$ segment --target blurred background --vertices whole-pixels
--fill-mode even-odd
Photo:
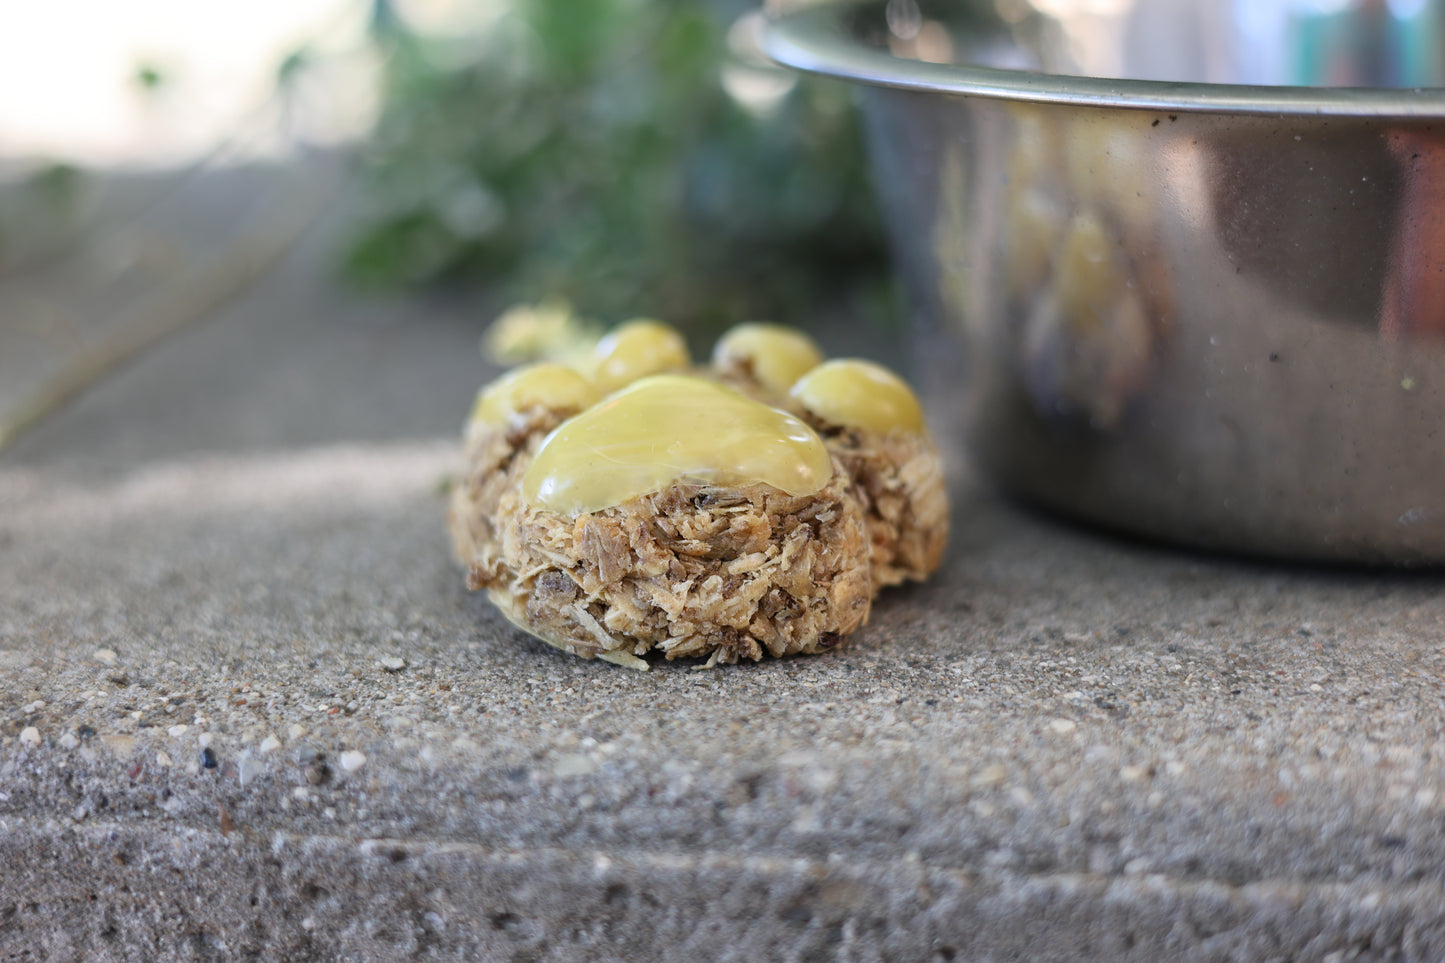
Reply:
[[[269,0],[229,6],[174,0],[62,0],[0,8],[0,446],[116,368],[262,284],[301,247],[311,282],[377,301],[412,296],[445,311],[410,311],[416,326],[439,312],[468,327],[472,338],[512,303],[563,302],[602,324],[646,314],[680,325],[699,346],[728,323],[765,318],[816,327],[821,314],[850,313],[887,329],[898,315],[847,89],[802,81],[767,64],[756,52],[759,6],[746,0]]]

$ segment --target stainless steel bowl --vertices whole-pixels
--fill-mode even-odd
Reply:
[[[766,52],[785,65],[860,82],[876,181],[890,224],[899,267],[922,316],[963,352],[957,411],[977,464],[1006,488],[1044,506],[1130,532],[1208,547],[1293,558],[1391,564],[1445,564],[1445,90],[1445,2],[1305,0],[895,0],[885,3],[814,8],[772,22],[764,38]]]

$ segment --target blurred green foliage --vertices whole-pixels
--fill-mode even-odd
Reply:
[[[150,63],[141,63],[135,69],[133,78],[135,83],[145,91],[154,91],[161,87],[166,81],[166,74],[158,65]]]
[[[728,49],[733,14],[718,0],[512,0],[496,22],[465,43],[424,40],[381,16],[378,34],[389,55],[383,116],[364,157],[370,207],[348,254],[347,267],[357,279],[390,285],[462,280],[492,285],[514,300],[568,299],[589,315],[611,321],[644,314],[703,329],[750,318],[797,320],[851,292],[885,291],[885,253],[848,90],[826,82],[802,81],[764,113],[750,110],[729,93],[722,80],[726,68],[763,87],[786,88],[793,80]]]

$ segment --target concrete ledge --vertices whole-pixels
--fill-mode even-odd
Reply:
[[[25,866],[9,886],[14,898],[0,913],[0,949],[16,960],[370,959],[685,960],[829,959],[1048,960],[1433,959],[1445,944],[1445,894],[1436,882],[1385,888],[1266,881],[1239,887],[1151,875],[1123,878],[1087,874],[1040,876],[944,869],[909,860],[879,863],[751,857],[712,853],[493,849],[417,840],[223,836],[218,833],[152,834],[119,822],[78,827],[14,825],[0,847],[6,865]]]
[[[646,675],[568,657],[518,633],[464,588],[447,555],[440,484],[456,463],[451,431],[485,373],[474,359],[475,322],[419,320],[415,304],[361,304],[318,289],[314,271],[290,261],[251,295],[117,375],[0,457],[0,958],[15,960],[367,959],[1436,960],[1445,952],[1445,577],[1289,568],[1172,552],[1078,531],[1019,511],[974,482],[952,450],[956,529],[945,567],[930,584],[886,594],[865,631],[828,655],[702,671],[660,662]]]
[[[0,474],[6,577],[0,581],[0,946],[19,959],[367,958],[670,959],[1161,959],[1432,959],[1445,952],[1440,585],[1437,579],[1275,569],[1109,543],[1019,514],[966,482],[957,492],[962,526],[939,580],[886,598],[869,629],[836,654],[702,672],[661,662],[647,675],[563,656],[509,629],[481,600],[465,594],[445,554],[436,484],[452,450],[427,443],[173,461],[91,480],[13,468]]]

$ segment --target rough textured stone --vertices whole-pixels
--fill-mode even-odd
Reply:
[[[352,319],[294,267],[208,325],[170,343],[45,425],[0,461],[0,957],[16,960],[474,958],[503,959],[1437,959],[1445,954],[1445,694],[1445,582],[1439,575],[1390,575],[1264,565],[1121,542],[1022,513],[978,486],[951,451],[956,535],[937,579],[880,597],[870,626],[832,654],[701,671],[661,661],[646,675],[560,654],[508,627],[449,562],[440,483],[456,460],[450,438],[484,369],[454,360],[476,328],[430,319],[416,306],[373,307]]]

